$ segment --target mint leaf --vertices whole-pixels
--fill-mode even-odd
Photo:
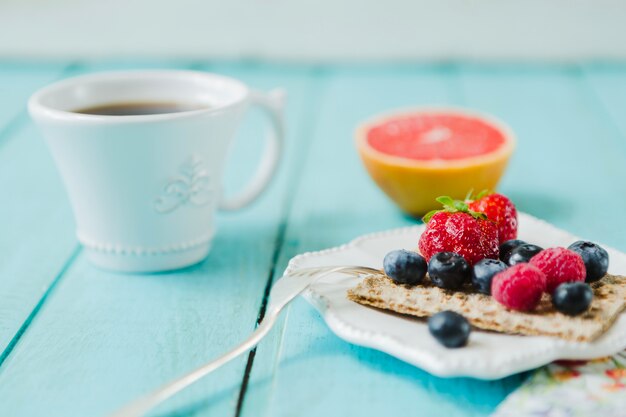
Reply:
[[[424,215],[422,219],[424,223],[428,223],[430,220],[434,215],[435,214],[441,211],[442,210],[432,210],[425,215]]]
[[[454,207],[454,201],[456,201],[449,196],[441,196],[436,198],[436,201],[440,203],[446,207]]]
[[[467,204],[459,200],[455,200],[453,203],[454,208],[462,212],[468,212],[469,209]]]
[[[484,189],[475,196],[475,200],[478,200],[484,197],[493,193],[493,192],[488,189]]]

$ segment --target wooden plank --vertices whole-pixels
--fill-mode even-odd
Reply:
[[[522,381],[523,375],[492,382],[465,379],[443,379],[435,377],[382,353],[348,344],[332,334],[311,307],[298,299],[289,310],[288,317],[260,346],[255,359],[251,380],[243,410],[243,416],[384,415],[437,415],[458,416],[485,415]],[[352,132],[358,122],[375,113],[391,109],[423,105],[459,104],[458,80],[452,67],[442,66],[429,68],[362,69],[331,72],[324,92],[320,117],[315,121],[302,181],[298,184],[296,198],[289,219],[287,235],[281,254],[279,273],[290,257],[300,252],[320,249],[341,244],[361,234],[389,228],[414,224],[414,220],[404,217],[375,187],[364,172],[353,148]]]
[[[619,144],[626,150],[626,65],[610,64],[601,65],[597,64],[594,65],[585,65],[581,68],[584,79],[589,87],[589,91],[592,96],[592,100],[599,100],[601,109],[605,111],[610,120],[620,131]]]
[[[71,265],[4,365],[0,374],[0,400],[6,413],[15,416],[49,415],[56,416],[103,415],[142,394],[218,355],[243,340],[254,327],[268,277],[274,262],[274,248],[283,218],[283,207],[290,178],[289,171],[299,147],[290,145],[278,179],[267,193],[252,207],[239,213],[219,215],[219,229],[212,253],[204,263],[174,273],[136,276],[110,273],[95,269],[81,256]],[[234,415],[247,357],[242,357],[162,407],[161,411],[180,407],[183,413],[209,415]],[[265,89],[279,85],[286,87],[292,95],[288,111],[288,124],[291,132],[296,132],[311,110],[306,99],[315,85],[310,83],[309,70],[265,68],[232,65],[212,68],[242,78],[254,86]],[[252,165],[258,148],[247,144],[258,143],[259,124],[253,121],[245,125],[239,139],[244,145],[235,146],[237,166]],[[227,188],[241,184],[239,176],[247,173],[245,169],[230,169]]]
[[[626,206],[626,184],[620,178],[626,178],[625,149],[618,145],[624,140],[585,83],[577,67],[529,68],[494,68],[468,67],[462,73],[463,92],[469,106],[494,114],[510,124],[518,135],[518,147],[500,188],[514,199],[520,209],[551,222],[578,235],[603,242],[622,250],[626,250],[626,237],[622,232],[624,221],[620,210],[609,208]]]
[[[24,329],[24,323],[28,321],[64,264],[76,247],[72,232],[63,233],[64,228],[71,230],[72,220],[68,205],[62,198],[63,191],[51,159],[43,142],[29,121],[26,112],[26,100],[35,90],[56,79],[68,69],[69,65],[39,65],[15,64],[0,66],[0,186],[3,195],[0,213],[3,223],[0,235],[0,364]]]
[[[579,203],[574,191],[585,192],[598,180],[606,182],[587,192],[590,198],[605,197],[610,189],[624,197],[623,188],[610,178],[623,178],[623,168],[610,168],[625,156],[612,146],[621,138],[606,122],[607,116],[591,101],[575,70],[463,68],[458,78],[454,68],[440,67],[411,69],[318,71],[315,83],[296,68],[248,67],[233,65],[220,68],[265,88],[287,81],[292,98],[291,128],[299,150],[290,149],[290,157],[271,193],[245,213],[220,216],[219,250],[203,265],[182,273],[140,278],[95,271],[79,256],[61,280],[0,370],[0,402],[10,415],[73,415],[100,414],[227,349],[250,332],[266,278],[257,274],[271,271],[270,236],[282,247],[278,270],[292,254],[342,243],[358,234],[413,223],[395,210],[368,181],[352,150],[351,131],[356,121],[385,108],[423,103],[463,103],[490,111],[509,121],[523,140],[501,189],[519,197],[522,208],[577,232],[624,249],[624,239],[616,234],[620,227],[607,234],[599,216],[588,222],[581,211],[566,206]],[[274,331],[258,350],[243,415],[299,415],[448,414],[452,416],[485,415],[520,382],[519,376],[491,383],[465,379],[447,380],[433,377],[379,352],[352,346],[335,337],[307,304],[300,300],[295,303],[284,326]],[[234,414],[244,363],[244,357],[163,408],[182,405],[182,414],[215,415]],[[232,157],[245,167],[250,167],[259,143],[245,140],[258,128],[254,121],[244,129]],[[597,141],[596,162],[578,149],[591,134]],[[228,189],[240,185],[247,171],[234,169],[227,180]],[[532,149],[539,147],[562,157],[552,166]],[[572,171],[574,166],[584,166],[594,173],[588,181]],[[279,239],[284,210],[290,211],[286,238]],[[558,187],[538,183],[555,174]],[[22,271],[31,252],[16,258]],[[577,189],[560,173],[565,170],[581,188]],[[18,173],[20,158],[6,173]],[[597,209],[593,202],[582,202],[585,209]],[[285,203],[293,192],[296,197],[292,207]],[[623,225],[615,214],[607,221]],[[304,171],[303,181],[297,181],[299,169]],[[55,242],[46,241],[44,248],[54,247]],[[559,151],[571,142],[573,148]],[[49,256],[42,248],[39,257]]]

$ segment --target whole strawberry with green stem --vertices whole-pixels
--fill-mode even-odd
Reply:
[[[419,240],[419,251],[428,261],[435,254],[441,252],[454,252],[464,257],[467,262],[472,265],[484,258],[498,259],[499,249],[498,231],[495,222],[489,220],[485,214],[472,210],[464,201],[454,200],[446,195],[435,199],[443,205],[442,209],[429,212],[423,219],[426,224],[426,228]]]
[[[468,197],[466,201],[470,210],[483,213],[491,220],[495,222],[497,226],[499,235],[499,243],[501,244],[508,240],[517,239],[518,224],[517,211],[515,206],[509,198],[501,194],[492,192],[486,190],[473,197]]]

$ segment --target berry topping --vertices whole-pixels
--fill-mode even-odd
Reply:
[[[531,258],[543,250],[544,249],[536,245],[530,244],[524,244],[517,247],[512,250],[508,259],[508,264],[511,266],[521,263],[528,263]]]
[[[575,282],[573,283],[564,283],[558,286],[552,295],[552,303],[557,310],[568,315],[578,315],[588,310],[593,298],[593,292],[590,286],[583,282]]]
[[[383,263],[385,274],[395,282],[401,284],[415,285],[421,283],[427,271],[427,264],[425,259],[418,253],[406,250],[395,250],[387,254],[384,259]]]
[[[438,287],[451,290],[455,290],[461,287],[464,283],[470,279],[471,273],[471,268],[466,260],[461,256],[455,253],[449,252],[440,252],[431,257],[428,266],[428,273],[432,283]]]
[[[586,282],[594,282],[599,280],[607,273],[609,262],[609,257],[607,251],[598,245],[594,243],[586,241],[577,241],[568,247],[568,249],[581,255],[586,269]]]
[[[516,208],[509,198],[501,194],[495,193],[490,193],[486,190],[477,195],[473,200],[469,202],[469,208],[474,211],[484,213],[488,219],[494,221],[497,225],[499,236],[499,243],[501,244],[506,241],[517,238],[518,221]]]
[[[467,320],[461,315],[452,311],[442,311],[431,316],[428,320],[428,327],[429,331],[437,341],[447,348],[457,348],[465,346],[468,340],[471,328]]]
[[[473,267],[471,279],[473,286],[478,292],[489,295],[491,294],[491,285],[493,277],[498,273],[504,270],[508,267],[505,263],[499,260],[491,259],[483,259],[474,265]]]
[[[549,248],[542,251],[530,259],[530,264],[541,270],[546,276],[546,291],[551,294],[560,284],[567,282],[583,282],[585,279],[585,266],[582,258],[579,254],[564,248],[559,247],[555,248]]]
[[[419,240],[419,251],[428,261],[435,254],[441,252],[454,252],[462,256],[471,266],[483,258],[498,258],[498,233],[495,223],[486,219],[484,214],[475,212],[469,209],[466,203],[446,197],[440,197],[436,200],[444,205],[444,210],[430,212],[423,218],[427,225]]]
[[[513,266],[493,276],[491,292],[494,299],[506,307],[514,310],[527,311],[533,310],[537,306],[540,301],[546,285],[546,278],[544,273],[534,266],[526,263],[522,263]]]
[[[516,239],[512,239],[504,242],[500,245],[499,250],[499,259],[508,265],[510,256],[513,249],[517,247],[528,243],[521,240]]]

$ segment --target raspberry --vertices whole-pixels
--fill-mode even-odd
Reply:
[[[546,287],[546,277],[544,273],[534,266],[527,263],[521,263],[513,266],[497,274],[493,277],[491,291],[494,299],[506,307],[514,310],[527,311],[533,310],[538,304]]]
[[[561,283],[568,282],[585,282],[586,272],[584,261],[580,255],[570,250],[561,247],[545,249],[531,258],[530,263],[542,271],[546,276],[547,282],[546,291],[551,294]]]

